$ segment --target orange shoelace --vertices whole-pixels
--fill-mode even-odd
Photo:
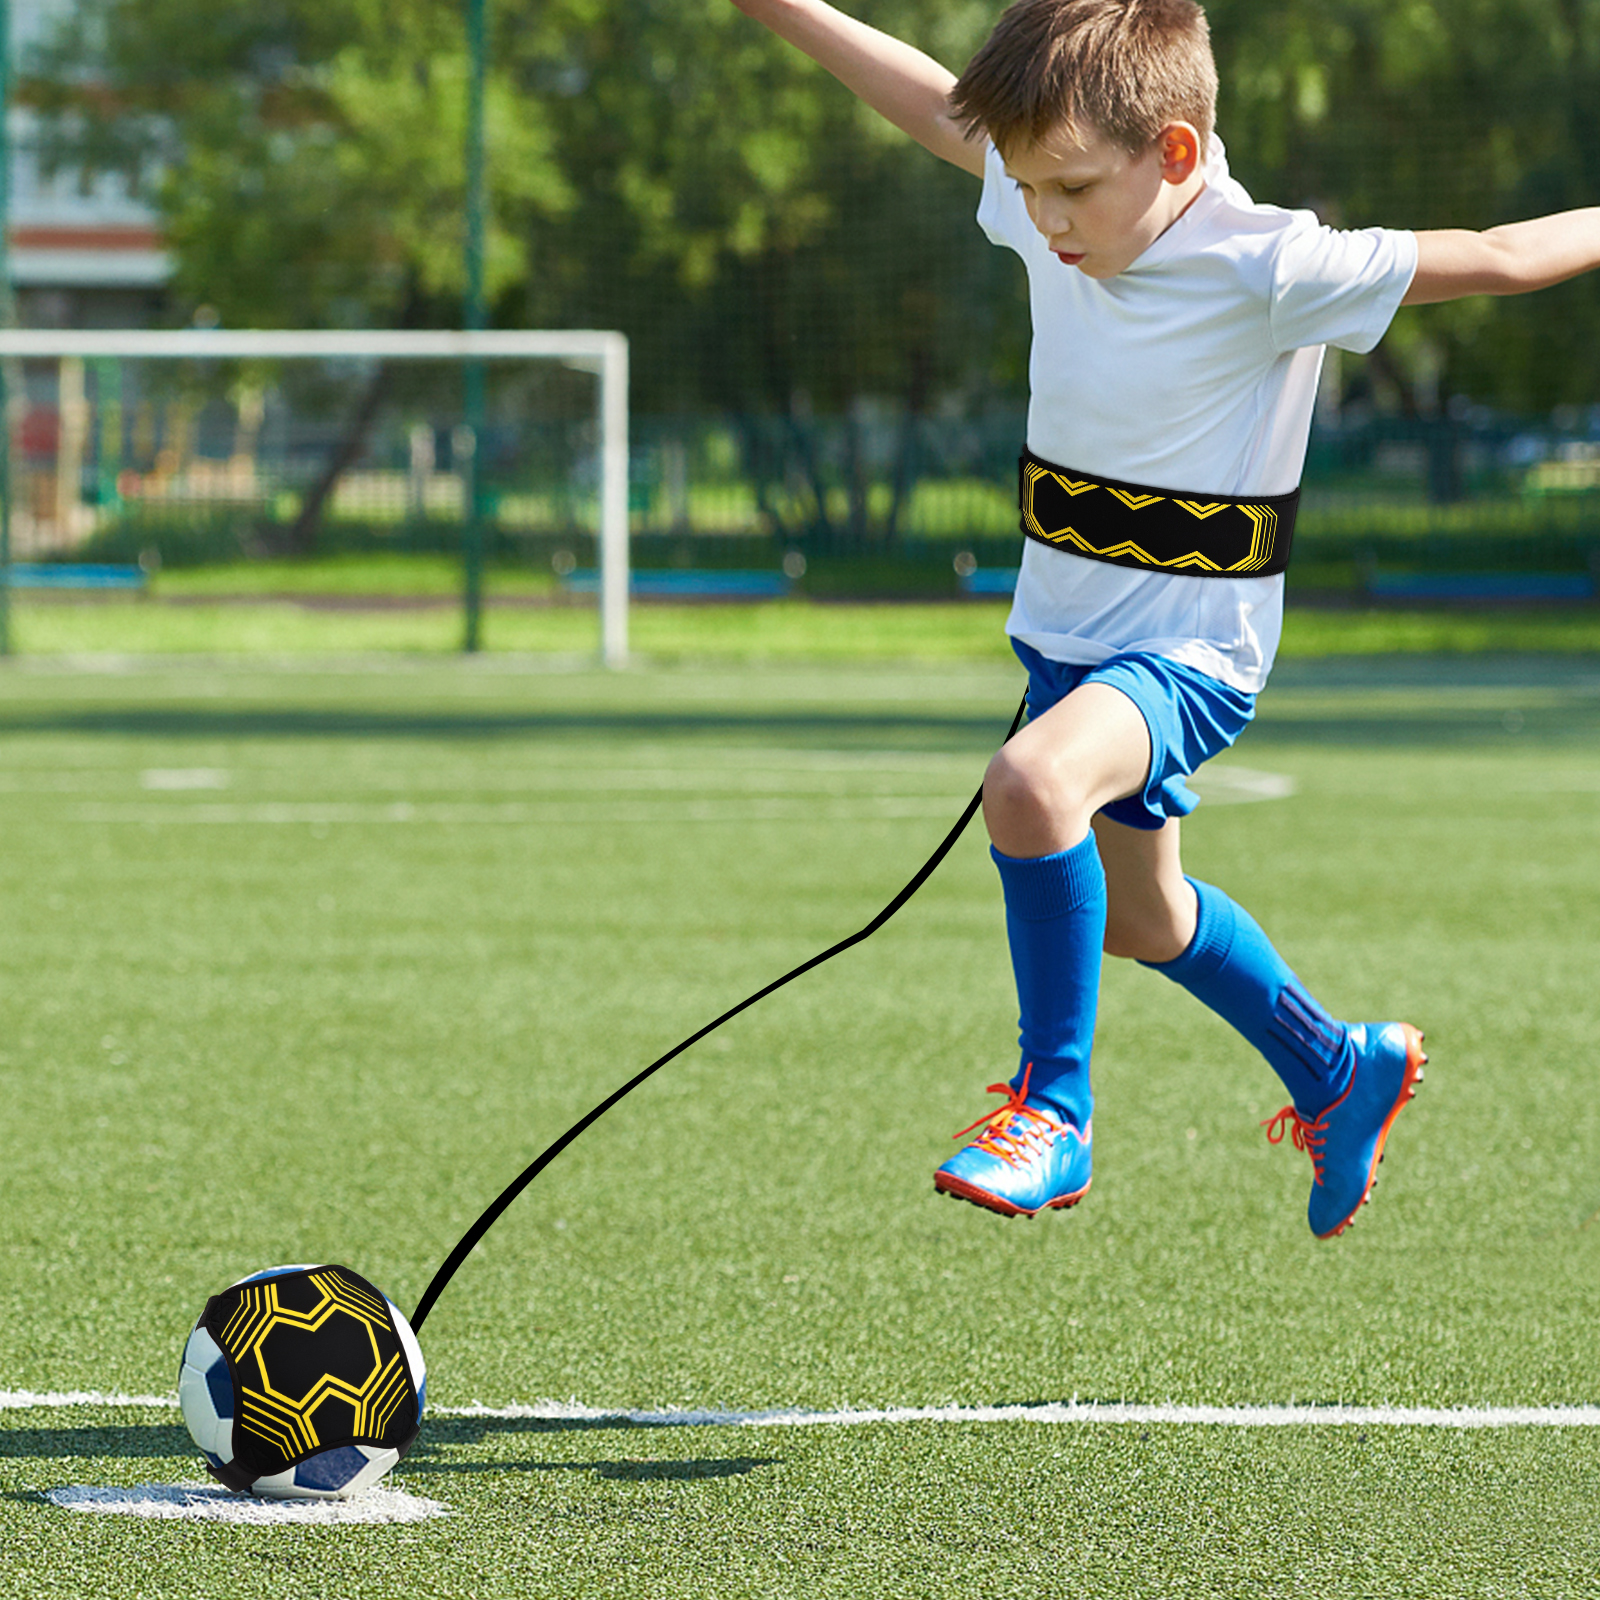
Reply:
[[[1260,1123],[1266,1128],[1269,1143],[1279,1144],[1288,1130],[1293,1147],[1308,1154],[1312,1162],[1314,1175],[1314,1184],[1321,1185],[1323,1166],[1323,1148],[1328,1131],[1325,1121],[1326,1110],[1314,1119],[1303,1118],[1291,1102],[1273,1117]]]
[[[1021,1159],[1038,1148],[1047,1148],[1063,1127],[1045,1113],[1025,1103],[1032,1070],[1030,1062],[1025,1069],[1021,1086],[1015,1090],[1008,1083],[991,1084],[985,1091],[1008,1096],[1006,1103],[952,1136],[957,1141],[981,1127],[983,1131],[974,1142],[974,1146],[996,1156],[1015,1167]]]

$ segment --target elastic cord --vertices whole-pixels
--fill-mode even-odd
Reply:
[[[918,890],[954,846],[982,804],[981,786],[951,830],[911,880],[866,926],[761,988],[673,1047],[613,1093],[570,1128],[530,1164],[477,1219],[436,1272],[409,1320],[413,1330],[419,1330],[452,1277],[480,1240],[524,1189],[577,1137],[659,1069],[725,1023],[790,982],[868,938],[882,927]],[[1007,742],[1015,734],[1027,710],[1025,696],[1006,736]]]

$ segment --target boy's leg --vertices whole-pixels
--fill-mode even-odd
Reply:
[[[1284,1083],[1294,1103],[1272,1123],[1292,1126],[1296,1145],[1311,1153],[1315,1174],[1307,1220],[1321,1238],[1341,1233],[1367,1198],[1389,1128],[1422,1075],[1421,1035],[1406,1024],[1346,1024],[1332,1018],[1308,992],[1251,916],[1218,888],[1183,877],[1179,858],[1177,821],[1154,833],[1127,828],[1101,817],[1095,823],[1109,885],[1107,952],[1137,959],[1182,985],[1256,1046]]]
[[[1008,935],[1019,999],[1021,1066],[1009,1085],[1008,1102],[984,1121],[982,1134],[936,1173],[937,1188],[1007,1215],[1075,1204],[1089,1186],[1091,1097],[1089,1070],[1106,915],[1105,879],[1090,822],[1099,806],[1141,788],[1150,765],[1150,736],[1141,712],[1121,690],[1090,683],[1074,690],[1018,733],[992,761],[984,783],[984,813],[1004,891]]]
[[[1128,828],[1102,817],[1095,824],[1110,887],[1111,908],[1106,947],[1110,954],[1135,958],[1177,982],[1228,1022],[1268,1060],[1302,1113],[1312,1118],[1341,1094],[1348,1080],[1353,1057],[1348,1027],[1332,1018],[1305,989],[1249,913],[1216,888],[1184,877],[1179,853],[1180,825],[1176,819],[1154,833]]]

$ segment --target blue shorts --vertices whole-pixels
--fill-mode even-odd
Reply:
[[[1148,727],[1152,749],[1151,766],[1142,792],[1105,805],[1100,814],[1126,826],[1153,832],[1169,820],[1190,814],[1200,801],[1184,782],[1202,763],[1233,744],[1254,715],[1255,696],[1226,685],[1189,666],[1146,652],[1121,653],[1095,666],[1050,660],[1020,640],[1012,639],[1013,649],[1029,673],[1027,701],[1030,720],[1038,717],[1083,683],[1105,683],[1124,693],[1138,708]]]

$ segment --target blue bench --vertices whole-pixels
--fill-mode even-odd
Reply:
[[[13,563],[9,569],[9,586],[19,589],[76,589],[142,591],[148,587],[148,573],[138,565],[74,563],[29,563]]]
[[[674,569],[670,570],[635,570],[630,573],[629,594],[635,597],[690,599],[754,599],[784,597],[792,591],[791,580],[782,572],[728,569]],[[564,589],[579,593],[595,593],[599,586],[599,574],[592,569],[579,569],[561,579]]]
[[[971,596],[1009,596],[1014,592],[1020,569],[1016,567],[979,568],[967,573],[958,573],[958,580],[963,594]]]

